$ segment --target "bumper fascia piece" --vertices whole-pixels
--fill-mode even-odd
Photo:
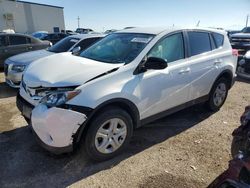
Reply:
[[[86,115],[72,110],[59,108],[55,107],[49,108],[44,104],[40,104],[36,106],[32,112],[31,120],[32,128],[36,136],[38,141],[42,147],[54,154],[59,154],[71,152],[73,149],[73,136],[77,131],[81,125],[85,122],[87,118]]]

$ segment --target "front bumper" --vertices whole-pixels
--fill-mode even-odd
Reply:
[[[17,97],[16,98],[16,105],[17,107],[24,117],[30,120],[31,118],[31,113],[34,108],[34,106],[28,102],[18,93]]]
[[[36,106],[32,112],[31,119],[32,128],[39,139],[38,139],[41,146],[55,154],[59,154],[72,151],[73,147],[73,136],[77,131],[81,125],[85,122],[87,118],[85,114],[74,111],[68,109],[64,109],[55,107],[49,108],[45,104],[40,104]]]

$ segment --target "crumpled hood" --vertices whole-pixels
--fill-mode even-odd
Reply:
[[[232,34],[231,37],[240,38],[250,38],[250,33],[234,33],[236,34]]]
[[[122,64],[114,64],[104,63],[84,58],[76,56],[66,52],[67,53],[63,53],[57,54],[37,60],[28,67],[24,74],[23,80],[28,87],[64,87],[82,85],[87,81],[97,76],[120,66]]]
[[[9,60],[13,62],[11,63],[17,64],[28,65],[32,62],[41,58],[54,54],[53,52],[50,52],[46,50],[36,50],[38,51],[34,51],[23,53],[10,57]]]

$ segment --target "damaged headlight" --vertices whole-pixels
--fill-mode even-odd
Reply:
[[[19,72],[23,72],[25,70],[26,66],[27,65],[13,65],[12,68],[13,71]]]
[[[81,91],[82,90],[75,90],[71,91],[63,92],[58,92],[52,93],[47,95],[41,99],[40,103],[42,103],[49,107],[53,107],[62,105],[64,104],[71,99],[78,95]]]

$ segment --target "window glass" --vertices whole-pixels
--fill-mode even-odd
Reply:
[[[29,44],[33,43],[31,42],[31,38],[27,37],[26,39],[28,44]]]
[[[81,41],[77,44],[76,44],[75,48],[76,47],[80,46],[81,47],[81,51],[85,50],[87,48],[100,39],[100,37],[97,37],[93,38],[85,39]]]
[[[64,52],[68,51],[71,47],[79,41],[79,39],[77,38],[68,37],[66,38],[65,38],[60,41],[48,49],[48,51],[54,52],[57,53]]]
[[[181,33],[177,33],[179,34],[174,34],[170,36],[167,37],[155,45],[151,51],[149,52],[148,57],[156,57],[161,58],[167,61],[168,63],[171,62],[181,59],[183,59],[185,55],[184,54],[184,50],[183,37]]]
[[[190,45],[190,50],[191,56],[197,55],[206,52],[211,51],[211,48],[209,34],[204,32],[188,32],[189,41]]]
[[[6,37],[4,36],[0,36],[0,47],[5,46],[6,46]]]
[[[114,64],[119,63],[129,63],[134,60],[145,47],[152,39],[155,36],[150,34],[130,33],[113,33],[92,45],[81,53],[80,56],[86,58],[91,59],[105,63],[110,63]]]
[[[9,36],[9,39],[10,45],[20,45],[28,43],[26,41],[26,37],[18,36]]]
[[[212,33],[212,35],[216,44],[216,47],[218,48],[222,46],[223,46],[224,38],[224,36],[220,34],[216,33]]]

